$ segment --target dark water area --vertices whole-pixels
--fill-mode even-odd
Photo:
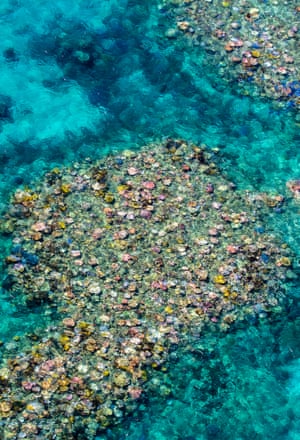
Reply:
[[[227,334],[208,334],[191,340],[177,352],[172,353],[166,371],[154,372],[148,383],[148,392],[138,411],[120,425],[98,435],[97,440],[210,440],[214,439],[253,440],[298,440],[300,436],[299,384],[300,374],[300,294],[298,278],[299,264],[299,206],[286,192],[286,181],[299,178],[299,116],[287,107],[280,108],[273,103],[254,96],[242,96],[237,83],[229,83],[218,77],[213,56],[200,47],[191,49],[182,39],[167,39],[164,34],[174,24],[168,10],[155,1],[107,0],[102,2],[61,0],[55,3],[36,0],[32,2],[5,0],[0,5],[1,23],[0,53],[1,61],[0,104],[0,210],[5,213],[10,195],[17,187],[31,186],[48,170],[88,158],[97,159],[113,152],[138,149],[143,145],[171,137],[180,137],[218,150],[217,161],[222,170],[238,187],[257,192],[286,193],[289,203],[280,211],[274,211],[266,228],[282,236],[295,252],[294,273],[288,288],[287,310],[272,320],[261,318],[255,322],[244,324]],[[17,307],[7,292],[9,281],[2,266],[4,285],[0,299],[0,337],[6,347],[15,344],[13,337],[28,331],[37,331],[60,317],[42,305],[35,309]],[[3,236],[1,243],[2,256],[7,255],[10,245],[9,236]]]

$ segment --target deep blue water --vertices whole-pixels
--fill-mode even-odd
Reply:
[[[9,193],[21,185],[30,185],[48,169],[88,157],[97,158],[110,152],[139,147],[151,141],[177,136],[220,149],[220,167],[241,188],[275,192],[284,191],[287,179],[299,178],[299,116],[287,109],[279,109],[270,102],[238,94],[238,85],[226,83],[217,76],[213,57],[201,49],[189,48],[183,40],[169,40],[164,37],[164,32],[175,24],[157,1],[115,0],[97,1],[47,1],[3,0],[0,6],[1,20],[0,55],[1,59],[0,104],[0,189],[1,193],[0,208],[4,212]],[[172,356],[167,373],[159,373],[149,381],[149,398],[141,403],[140,410],[117,429],[110,429],[98,439],[163,440],[259,439],[296,440],[300,438],[299,404],[300,388],[300,341],[299,287],[296,279],[289,291],[290,305],[285,316],[281,316],[273,323],[257,323],[227,335],[209,335]],[[1,307],[0,339],[9,342],[12,336],[49,322],[53,317],[43,315],[43,311],[16,310],[9,298],[2,296]],[[299,227],[299,206],[292,204],[281,213],[274,213],[267,227],[280,232],[296,253],[295,271],[298,271]],[[3,254],[9,243],[2,241]]]

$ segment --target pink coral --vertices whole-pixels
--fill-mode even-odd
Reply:
[[[299,197],[300,199],[300,180],[289,180],[286,184],[287,188],[292,192],[294,197],[298,199]]]

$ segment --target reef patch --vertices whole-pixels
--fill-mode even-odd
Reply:
[[[160,143],[151,144],[138,151],[123,151],[94,163],[88,159],[69,168],[55,168],[30,188],[21,188],[16,191],[2,222],[2,231],[12,234],[13,246],[6,260],[9,281],[5,286],[18,304],[29,306],[44,304],[57,308],[62,319],[35,338],[21,337],[13,349],[6,350],[0,370],[0,415],[2,420],[0,430],[3,438],[93,439],[98,432],[122,421],[123,417],[133,411],[144,396],[146,383],[152,371],[166,368],[169,354],[181,344],[208,331],[227,332],[238,323],[252,324],[259,319],[270,319],[284,307],[285,298],[284,281],[292,265],[291,252],[277,237],[265,231],[264,220],[269,211],[283,206],[284,196],[241,192],[221,175],[216,163],[217,151],[180,140],[168,139]]]

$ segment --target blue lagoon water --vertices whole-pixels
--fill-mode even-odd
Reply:
[[[244,96],[240,94],[238,84],[228,83],[218,76],[213,57],[202,48],[192,48],[181,39],[165,39],[165,32],[174,24],[166,9],[156,1],[114,0],[93,1],[3,0],[0,6],[1,27],[0,50],[1,63],[0,98],[0,211],[5,212],[10,195],[17,187],[30,185],[50,169],[89,157],[95,159],[124,149],[138,149],[145,144],[174,136],[219,149],[219,164],[226,175],[241,188],[258,191],[284,192],[287,180],[300,178],[299,118],[296,112],[286,107],[281,108],[256,96]],[[147,399],[142,402],[138,411],[116,428],[112,427],[97,439],[164,440],[274,440],[298,440],[300,436],[300,324],[299,285],[295,275],[289,288],[289,307],[285,315],[270,322],[258,321],[227,334],[210,334],[173,353],[166,372],[156,372],[149,381]],[[0,298],[0,339],[6,344],[13,344],[13,337],[48,325],[57,317],[44,313],[42,305],[38,310],[19,309],[4,291]],[[295,253],[294,274],[298,271],[299,248],[300,206],[293,202],[282,212],[274,212],[267,227],[271,231],[280,232]],[[3,258],[7,253],[11,242],[4,236],[0,245]]]

